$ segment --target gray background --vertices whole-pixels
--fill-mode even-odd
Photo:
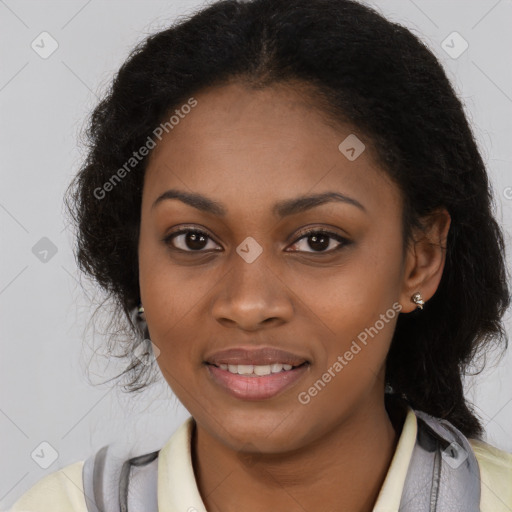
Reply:
[[[137,450],[158,449],[189,414],[162,383],[140,395],[128,396],[107,385],[92,387],[86,378],[91,346],[102,346],[102,335],[86,329],[92,308],[79,283],[71,248],[72,240],[63,218],[62,195],[73,174],[79,169],[81,154],[76,141],[87,115],[134,44],[180,15],[194,11],[202,2],[189,0],[173,1],[40,1],[0,0],[0,97],[1,161],[0,220],[2,238],[0,286],[1,336],[0,387],[0,509],[6,509],[42,476],[88,456],[92,451],[113,440],[134,445]],[[490,173],[497,200],[497,215],[506,231],[509,253],[511,245],[512,207],[511,141],[512,87],[512,66],[510,60],[512,13],[511,0],[462,1],[386,0],[374,3],[387,17],[404,24],[421,37],[442,61],[465,104]],[[477,377],[467,378],[466,388],[486,426],[487,440],[502,449],[512,451],[512,356],[508,354]],[[44,60],[30,46],[43,30],[49,32],[60,46],[51,56]],[[457,58],[448,56],[441,44],[455,30],[469,43],[468,49]],[[30,456],[45,441],[58,452],[58,458],[44,470]],[[90,366],[89,379],[100,383],[102,374],[113,376],[117,367],[107,368],[96,362]],[[57,252],[48,254],[44,263],[32,250],[37,243],[48,246],[50,240]],[[454,51],[461,49],[461,41],[447,39]],[[512,330],[510,310],[506,320],[509,334]]]

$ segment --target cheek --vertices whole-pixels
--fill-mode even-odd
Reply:
[[[299,391],[298,400],[310,418],[321,418],[324,424],[339,421],[341,416],[347,417],[361,404],[366,402],[376,386],[381,386],[380,379],[384,377],[383,372],[386,358],[396,323],[398,312],[390,306],[374,317],[366,312],[355,311],[353,317],[339,318],[337,323],[333,322],[336,335],[323,340],[326,358],[319,361],[310,379]],[[313,428],[320,430],[320,425]]]
[[[351,305],[351,313],[358,317],[360,322],[372,323],[394,303],[399,297],[402,284],[402,242],[400,234],[396,228],[400,225],[389,221],[376,226],[369,235],[362,240],[358,248],[357,255],[351,262],[348,271],[339,276],[338,285],[342,291],[339,300]]]
[[[188,325],[191,317],[196,316],[204,304],[204,300],[212,290],[213,280],[204,278],[204,271],[194,266],[178,265],[174,264],[164,244],[158,240],[156,236],[142,231],[139,247],[139,282],[142,301],[145,307],[148,325],[155,343],[162,347],[172,344],[173,340],[183,340],[194,336],[194,332],[200,327],[196,323],[192,326]]]
[[[345,339],[356,336],[360,332],[374,324],[377,319],[395,304],[400,295],[401,283],[401,262],[400,241],[393,241],[389,236],[387,247],[378,241],[367,238],[359,243],[358,247],[338,264],[324,270],[303,268],[299,273],[295,268],[282,279],[287,279],[289,286],[305,306],[311,319],[317,323],[327,337],[334,339]],[[389,337],[393,334],[388,332]]]
[[[321,379],[330,381],[318,394],[322,396],[317,403],[332,400],[353,400],[371,386],[384,365],[401,307],[398,302],[401,271],[401,241],[397,233],[387,233],[387,236],[368,238],[341,267],[330,269],[329,277],[320,279],[307,272],[302,278],[303,290],[309,290],[306,295],[312,319],[317,318],[323,334],[319,339],[326,357],[320,361],[311,382]]]
[[[145,308],[145,314],[151,339],[160,351],[157,361],[165,378],[168,379],[168,373],[177,374],[184,359],[192,360],[193,335],[198,325],[190,325],[190,318],[197,300],[197,294],[204,292],[181,279],[179,270],[172,266],[163,249],[142,233],[139,248],[139,282],[142,302]]]

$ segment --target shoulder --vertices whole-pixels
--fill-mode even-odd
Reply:
[[[84,461],[79,461],[66,466],[59,470],[45,476],[35,483],[26,493],[22,495],[8,512],[87,512],[82,483],[82,470]]]
[[[479,465],[481,481],[481,508],[482,512],[509,512],[512,508],[512,454],[501,450],[483,441],[474,439],[469,439]]]

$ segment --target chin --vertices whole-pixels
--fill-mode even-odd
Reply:
[[[220,441],[234,451],[250,452],[270,454],[282,453],[300,449],[304,443],[307,436],[308,427],[303,418],[295,418],[290,414],[281,409],[273,411],[275,413],[261,411],[257,413],[253,411],[235,411],[217,416],[214,421],[207,421],[207,429]]]

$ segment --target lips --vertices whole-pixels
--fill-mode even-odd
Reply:
[[[266,400],[277,396],[295,385],[309,373],[310,367],[310,361],[305,357],[301,355],[267,346],[268,347],[238,347],[219,351],[207,356],[204,362],[210,381],[219,389],[238,399],[251,401],[258,400]]]
[[[205,363],[220,367],[220,365],[248,365],[259,366],[277,364],[286,364],[295,367],[310,362],[304,357],[293,353],[270,347],[254,348],[248,348],[238,347],[217,352],[205,358]]]
[[[306,363],[287,371],[284,370],[273,374],[261,376],[237,375],[213,365],[207,365],[206,368],[212,382],[216,384],[220,389],[237,399],[248,401],[258,401],[267,400],[276,397],[297,384],[307,375],[310,366]]]

